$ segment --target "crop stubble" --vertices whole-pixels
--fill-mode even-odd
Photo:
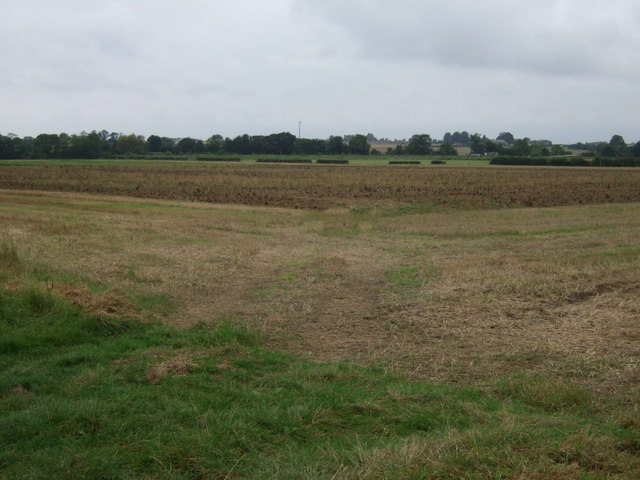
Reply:
[[[521,206],[538,207],[579,204],[592,204],[640,201],[640,169],[544,168],[475,167],[447,168],[403,167],[352,167],[261,165],[233,166],[211,165],[195,166],[161,165],[121,166],[109,165],[77,165],[14,166],[4,165],[0,167],[0,188],[28,190],[63,191],[132,196],[145,198],[198,201],[216,203],[323,209],[338,206],[362,206],[382,203],[401,203],[422,202],[440,206],[474,208],[513,207]]]

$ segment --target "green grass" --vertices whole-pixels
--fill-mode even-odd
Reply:
[[[434,280],[437,275],[437,268],[432,265],[425,266],[419,265],[402,265],[389,269],[386,273],[386,281],[388,289],[397,294],[405,294],[408,292],[415,292],[422,287]]]
[[[435,478],[632,478],[640,467],[640,416],[637,409],[627,408],[624,415],[614,415],[611,405],[603,406],[577,386],[526,374],[507,377],[486,391],[409,381],[378,368],[341,363],[316,363],[263,348],[258,335],[238,325],[198,326],[186,331],[132,320],[91,317],[45,291],[30,288],[15,292],[0,291],[0,479],[69,478],[223,479],[228,478],[273,479],[373,478],[404,479]]]
[[[332,159],[336,158],[348,160],[350,165],[373,166],[388,165],[390,161],[420,161],[422,166],[436,167],[440,168],[452,166],[476,166],[489,165],[489,160],[472,158],[463,156],[455,157],[425,156],[403,156],[371,155],[367,156],[351,155],[338,156],[326,155],[292,155],[288,156],[266,155],[243,155],[241,164],[255,164],[258,158],[280,158],[285,161],[292,158],[303,158],[310,159],[314,162],[319,159]],[[238,165],[234,162],[211,162],[195,160],[196,155],[187,155],[180,159],[170,160],[161,160],[155,159],[151,156],[145,159],[129,159],[125,158],[115,159],[46,159],[24,160],[0,160],[1,165],[29,165],[33,166],[42,165],[113,165],[123,166],[136,165],[168,165],[172,164],[187,165]],[[431,160],[443,160],[448,162],[444,165],[431,165]],[[324,165],[328,166],[341,166],[339,165]],[[401,169],[404,165],[397,165]]]

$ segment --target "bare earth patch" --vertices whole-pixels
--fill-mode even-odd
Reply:
[[[54,284],[52,287],[52,292],[68,300],[85,311],[93,315],[101,317],[117,317],[134,318],[139,317],[140,309],[126,295],[114,290],[110,290],[100,293],[94,293],[86,287],[79,286],[75,284],[64,284]]]

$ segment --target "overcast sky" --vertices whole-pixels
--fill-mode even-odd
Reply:
[[[0,38],[0,134],[29,135],[97,130],[177,137],[206,138],[215,133],[233,137],[239,134],[297,133],[301,121],[303,138],[370,132],[379,137],[406,138],[417,132],[441,139],[446,131],[479,132],[493,138],[503,131],[511,131],[517,138],[548,139],[558,143],[605,140],[621,133],[629,143],[640,140],[640,2],[636,0],[352,0],[139,0],[117,1],[65,0],[5,0]]]

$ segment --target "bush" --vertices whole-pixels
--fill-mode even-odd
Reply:
[[[419,161],[389,161],[388,165],[419,165],[422,163]]]
[[[221,157],[197,157],[196,160],[199,161],[220,162],[241,162],[241,158],[237,157],[219,158]]]
[[[256,159],[256,163],[285,163],[304,164],[308,164],[312,163],[312,159],[307,159],[293,158],[289,159],[271,158]]]
[[[337,159],[319,159],[315,162],[318,164],[349,164],[349,160]]]
[[[447,163],[446,161],[442,160],[432,160],[431,163],[433,165],[443,165]]]
[[[492,158],[490,165],[514,165],[537,166],[590,166],[615,167],[640,167],[640,158],[626,157],[599,157],[589,160],[583,156],[575,157],[571,156],[553,157],[532,157],[510,156],[500,156]]]

